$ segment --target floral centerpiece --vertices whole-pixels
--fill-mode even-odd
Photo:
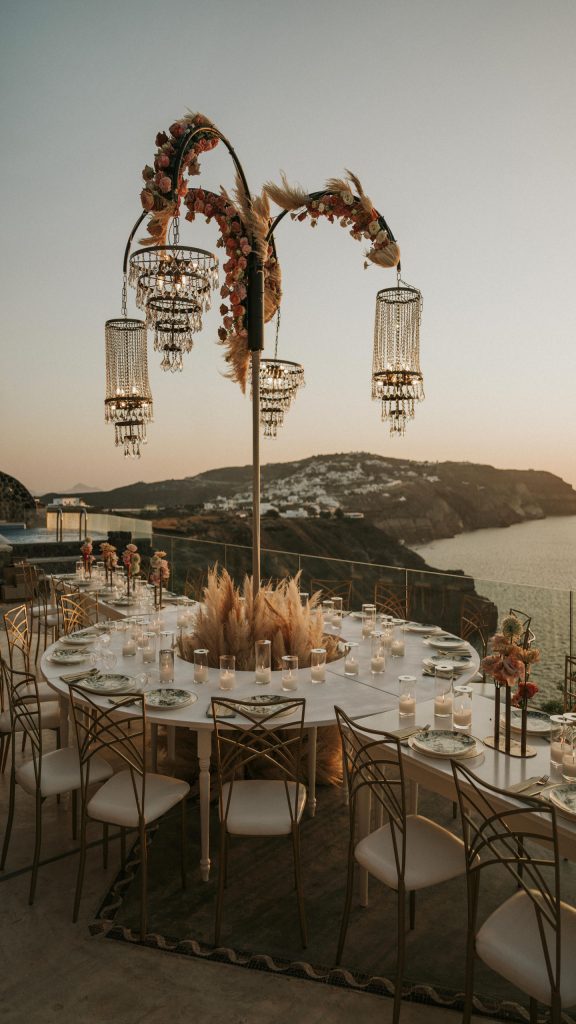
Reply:
[[[150,560],[150,567],[149,580],[154,585],[155,591],[155,606],[160,609],[163,607],[162,602],[162,591],[163,585],[167,583],[170,577],[170,567],[164,551],[156,550]]]
[[[81,552],[84,565],[84,571],[85,575],[91,575],[91,568],[94,561],[92,539],[87,537],[81,547]]]
[[[105,568],[106,582],[112,582],[112,573],[118,562],[118,557],[116,551],[116,547],[108,542],[102,542],[100,545],[100,553],[103,560]]]
[[[126,546],[122,556],[122,561],[126,570],[127,582],[127,594],[129,597],[132,578],[139,575],[141,570],[141,559],[136,545],[131,543]]]
[[[540,659],[540,650],[532,646],[532,636],[528,628],[524,628],[515,614],[511,613],[503,619],[500,632],[493,637],[491,643],[492,652],[481,661],[481,670],[493,678],[496,685],[496,701],[494,735],[494,747],[500,750],[500,689],[505,686],[505,729],[504,748],[506,753],[510,753],[511,745],[510,737],[511,709],[512,705],[521,708],[521,756],[526,756],[527,712],[528,702],[538,690],[537,684],[529,681],[531,666]]]

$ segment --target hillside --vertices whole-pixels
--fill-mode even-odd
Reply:
[[[387,458],[366,453],[315,456],[294,462],[268,464],[262,468],[262,500],[282,510],[308,507],[361,511],[376,525],[395,538],[410,543],[419,543],[479,528],[507,526],[530,519],[576,514],[576,490],[552,473],[534,470],[504,470],[485,465],[462,462],[433,463]],[[148,504],[175,511],[203,504],[230,511],[250,508],[251,466],[220,468],[180,480],[139,483],[109,491],[85,493],[81,496],[96,509],[140,508]]]

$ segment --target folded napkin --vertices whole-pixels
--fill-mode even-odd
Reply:
[[[408,727],[400,728],[396,730],[387,730],[389,734],[397,738],[402,741],[407,739],[414,735],[428,730],[421,726],[410,726]]]
[[[78,682],[84,679],[93,677],[98,674],[97,669],[86,671],[68,674],[64,674],[59,677],[61,680],[67,683],[73,683]]]
[[[520,794],[528,796],[532,796],[541,792],[543,788],[543,785],[540,781],[540,776],[534,776],[507,787],[507,792],[511,793]]]

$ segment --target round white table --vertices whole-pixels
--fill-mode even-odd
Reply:
[[[345,677],[344,658],[327,665],[326,682],[314,684],[310,681],[310,669],[299,669],[299,688],[290,694],[282,693],[280,672],[273,672],[271,684],[262,686],[255,683],[253,672],[237,672],[235,689],[223,692],[219,688],[219,670],[209,669],[207,684],[198,685],[193,682],[193,665],[176,656],[173,686],[196,693],[197,701],[179,709],[159,710],[147,709],[147,721],[153,725],[192,729],[197,733],[198,745],[201,845],[200,869],[203,880],[208,880],[210,868],[209,842],[210,782],[210,761],[213,724],[207,713],[213,696],[224,695],[234,698],[248,698],[253,695],[274,694],[306,698],[305,727],[309,731],[308,804],[310,813],[315,813],[316,733],[317,727],[336,724],[334,705],[340,706],[350,717],[378,716],[386,712],[386,728],[400,728],[403,723],[398,716],[398,675],[413,675],[417,678],[416,693],[417,705],[425,705],[434,698],[434,678],[423,675],[423,659],[434,653],[421,635],[395,628],[395,634],[405,639],[405,655],[399,659],[388,656],[385,672],[374,676],[370,670],[370,641],[361,639],[361,624],[358,618],[345,616],[342,627],[342,639],[358,642],[359,674],[357,678]],[[41,667],[46,680],[58,694],[62,710],[63,745],[68,742],[68,686],[60,677],[84,666],[61,666],[50,660],[52,644],[42,657]],[[127,633],[113,630],[110,634],[110,648],[118,657],[117,665],[111,671],[134,675],[151,669],[155,678],[147,688],[159,685],[157,668],[143,664],[141,652],[132,657],[123,657],[121,651]],[[458,676],[458,682],[465,683],[477,673],[479,662],[478,654],[470,646],[471,661]],[[163,610],[164,628],[176,632],[176,608],[168,606]],[[106,698],[91,696],[98,703],[107,708]],[[132,609],[118,609],[117,614],[134,614]],[[422,723],[434,721],[425,716]],[[90,665],[88,649],[86,665]]]

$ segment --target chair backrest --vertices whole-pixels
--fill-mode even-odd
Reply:
[[[23,604],[7,611],[3,616],[7,637],[10,667],[14,670],[17,666],[17,658],[21,657],[23,666],[28,672],[30,664],[30,651],[31,643],[30,620],[27,605]]]
[[[569,712],[576,711],[576,656],[566,655],[565,660],[564,687],[564,712]]]
[[[215,730],[217,770],[221,821],[226,823],[232,798],[235,782],[244,777],[245,769],[249,770],[259,762],[274,774],[274,778],[284,782],[287,803],[292,824],[296,822],[301,782],[302,745],[306,700],[301,698],[272,699],[269,703],[262,702],[255,713],[246,701],[217,697],[211,703]],[[295,783],[296,789],[293,802],[289,796],[288,783]],[[223,790],[225,784],[229,786],[225,801]],[[288,712],[290,729],[286,728],[286,719]],[[234,714],[234,727],[230,722],[230,714]]]
[[[40,787],[43,746],[42,741],[42,730],[39,710],[40,705],[37,680],[32,673],[15,670],[8,665],[0,658],[0,669],[5,687],[7,692],[12,732],[24,733],[29,741],[31,758],[33,765],[36,786]],[[14,769],[16,746],[13,735],[12,748],[12,763]]]
[[[404,879],[406,852],[405,840],[407,809],[406,789],[400,740],[387,732],[376,730],[368,732],[365,725],[362,729],[337,705],[335,711],[342,744],[344,770],[349,799],[351,842],[354,838],[358,798],[367,791],[387,815],[391,830],[396,870],[400,881]]]
[[[463,595],[460,610],[460,637],[474,645],[479,642],[482,656],[486,656],[489,639],[496,626],[494,605],[489,601],[480,597],[468,595]]]
[[[469,925],[475,932],[478,913],[480,878],[487,869],[496,868],[508,873],[514,886],[531,900],[536,916],[543,955],[552,991],[558,992],[560,980],[561,920],[559,856],[555,809],[552,804],[521,795],[513,797],[517,804],[502,809],[502,798],[510,799],[510,794],[482,781],[464,764],[451,761],[458,796],[464,836],[468,890]],[[549,845],[550,853],[544,848]]]
[[[310,582],[310,589],[311,593],[321,590],[323,599],[330,599],[334,597],[342,597],[343,601],[343,608],[346,612],[350,609],[350,605],[352,592],[352,580],[333,580],[312,578]]]
[[[67,635],[79,629],[84,628],[98,622],[98,601],[86,594],[61,594],[60,599],[60,606],[64,633]]]
[[[400,584],[396,585],[381,580],[376,582],[374,590],[374,602],[378,612],[390,615],[399,618],[406,618],[409,614],[410,597],[408,585]]]
[[[204,589],[207,585],[208,581],[208,574],[206,570],[199,570],[189,569],[186,574],[183,591],[184,595],[201,602],[204,600]]]
[[[70,699],[75,727],[80,766],[82,799],[85,800],[90,782],[90,763],[93,756],[104,751],[116,756],[130,772],[138,814],[142,819],[145,799],[146,768],[145,759],[146,713],[143,693],[119,695],[113,708],[106,709],[99,706],[86,690],[74,684],[69,684]],[[123,712],[124,705],[130,705],[130,715]]]

